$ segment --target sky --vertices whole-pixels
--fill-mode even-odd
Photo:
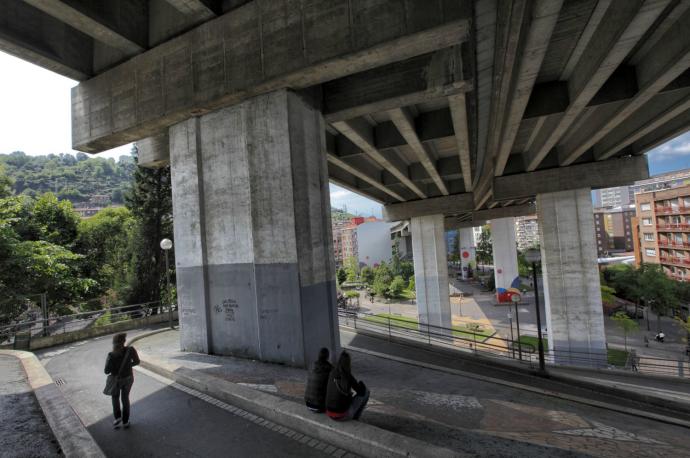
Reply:
[[[22,151],[30,155],[69,153],[77,154],[71,148],[70,90],[77,82],[4,53],[0,52],[0,133],[0,154],[7,154],[16,151]],[[651,175],[677,170],[690,167],[690,131],[656,148],[648,153],[650,170]],[[330,184],[331,205],[336,208],[345,209],[351,213],[364,216],[372,215],[381,217],[381,204],[336,185]],[[120,155],[128,155],[132,145],[125,145],[98,155],[117,159]]]

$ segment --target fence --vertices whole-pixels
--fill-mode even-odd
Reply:
[[[81,333],[88,337],[100,333],[91,331],[98,328],[114,332],[119,329],[127,329],[126,322],[132,321],[132,324],[146,324],[156,322],[163,322],[170,318],[176,309],[176,305],[163,305],[159,302],[148,302],[85,312],[26,321],[0,326],[0,345],[21,348],[35,348],[30,342],[64,334]],[[147,319],[155,316],[160,318],[155,320]],[[57,339],[47,339],[58,343]],[[113,326],[120,323],[124,323],[118,326]]]
[[[538,352],[535,344],[501,337],[496,334],[490,335],[484,332],[473,332],[467,329],[447,328],[417,322],[413,319],[339,310],[340,323],[353,328],[373,332],[391,338],[398,337],[444,348],[449,348],[495,359],[510,360],[534,369],[538,368]],[[597,353],[557,350],[545,351],[545,361],[548,366],[573,366],[593,368],[605,368],[622,373],[656,375],[690,378],[690,363],[686,358],[670,359],[644,356],[638,357],[622,350],[608,350],[607,352]]]

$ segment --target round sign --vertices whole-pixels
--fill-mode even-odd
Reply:
[[[462,253],[462,257],[464,258],[468,258],[470,255],[470,253],[466,251],[463,251]]]
[[[520,298],[521,299],[519,295],[516,294],[511,296],[511,301],[514,302],[520,302]]]

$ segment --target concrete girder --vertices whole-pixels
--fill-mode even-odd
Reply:
[[[494,200],[499,201],[531,197],[541,194],[588,187],[594,189],[604,188],[627,185],[637,180],[647,179],[649,175],[647,158],[643,156],[633,156],[602,161],[580,164],[494,178],[493,191]]]
[[[474,211],[470,213],[471,217],[468,222],[466,216],[461,216],[447,217],[445,221],[447,230],[463,227],[474,227],[482,225],[491,220],[509,217],[526,216],[536,214],[536,206],[533,204],[528,204],[524,205],[514,205],[498,208]]]
[[[421,200],[396,203],[384,205],[383,212],[383,219],[386,221],[395,221],[406,220],[414,217],[427,216],[439,214],[448,215],[472,211],[474,202],[472,193],[464,193],[430,198]]]
[[[611,2],[601,19],[601,27],[596,28],[587,45],[577,65],[577,71],[573,71],[568,83],[570,103],[556,127],[548,133],[545,140],[532,151],[528,152],[526,159],[527,171],[534,171],[565,134],[605,83],[656,20],[670,2],[666,0],[634,0],[623,2]]]
[[[377,150],[374,144],[372,127],[367,122],[362,119],[356,119],[348,121],[339,121],[332,124],[335,128],[366,153],[375,161],[390,172],[418,196],[423,199],[427,197],[407,176],[405,172],[400,169],[392,163]]]
[[[527,13],[529,21],[523,20],[522,27],[527,28],[524,43],[520,50],[519,66],[515,79],[509,104],[508,114],[503,126],[494,166],[494,176],[502,176],[510,154],[534,85],[540,69],[554,29],[557,23],[563,0],[539,0],[533,4],[531,12]]]
[[[421,142],[416,133],[414,119],[408,109],[402,108],[397,108],[389,111],[390,119],[395,125],[400,133],[406,141],[442,194],[447,195],[449,194],[448,190],[435,165],[429,152]]]
[[[400,201],[405,201],[406,199],[385,186],[379,180],[363,171],[351,165],[334,155],[328,152],[327,157],[328,162],[339,167],[365,182],[396,199]]]
[[[384,0],[373,17],[363,13],[366,5],[350,2],[317,2],[303,5],[301,9],[284,8],[284,2],[251,2],[164,43],[77,86],[73,91],[73,147],[89,153],[105,150],[154,134],[166,127],[195,115],[235,104],[252,96],[287,87],[302,89],[349,75],[453,46],[465,40],[468,33],[471,2],[465,1],[425,9],[425,15],[414,16],[396,0]],[[116,123],[110,113],[122,113]],[[408,24],[402,30],[398,26],[401,22]],[[94,107],[91,100],[98,100]]]
[[[418,104],[432,100],[444,98],[449,95],[469,91],[473,88],[470,82],[463,79],[461,46],[455,46],[383,66],[327,82],[323,85],[324,117],[330,123],[352,119],[370,114]]]
[[[634,142],[630,147],[630,153],[637,155],[643,154],[660,145],[690,130],[690,109],[683,113],[672,120],[667,122],[658,128],[652,133],[647,134],[642,138]]]
[[[170,161],[169,136],[168,131],[153,137],[149,137],[136,142],[138,153],[137,165],[146,168],[159,168],[168,165]]]
[[[222,13],[221,2],[216,0],[164,0],[182,14],[189,17],[198,22],[206,21],[214,18]]]
[[[345,172],[341,169],[332,163],[328,162],[329,181],[341,187],[349,190],[357,194],[382,204],[386,202],[386,197],[387,195],[375,189],[364,192],[359,185],[359,179],[350,174]]]
[[[622,151],[627,147],[647,135],[653,133],[678,116],[690,109],[690,88],[679,100],[676,93],[668,94],[672,104],[663,104],[661,110],[651,101],[644,110],[639,111],[624,124],[611,131],[605,138],[595,145],[593,150],[595,159],[604,159],[609,158]]]
[[[459,93],[449,97],[448,100],[451,114],[454,133],[458,150],[458,154],[460,162],[460,166],[466,191],[471,191],[473,186],[472,177],[469,136],[468,118],[466,97],[464,93]]]
[[[50,16],[19,0],[6,0],[2,6],[3,11],[0,17],[0,50],[72,79],[81,81],[90,78],[93,74],[93,64],[92,60],[93,46],[93,41],[90,37]],[[46,37],[52,36],[62,37],[59,42],[49,42]]]
[[[652,55],[648,55],[639,62],[636,68],[638,82],[640,89],[634,97],[626,103],[605,123],[592,134],[588,135],[585,139],[579,138],[576,145],[570,144],[559,148],[559,162],[563,165],[568,165],[572,163],[614,129],[639,110],[658,93],[672,82],[690,67],[690,35],[687,31],[690,26],[690,9],[686,11],[680,18],[673,18],[673,26],[669,27],[659,43],[659,47]],[[609,150],[605,154],[601,154],[595,159],[600,160],[607,159],[616,152]]]
[[[446,157],[435,161],[435,165],[441,177],[443,178],[450,193],[465,192],[464,183],[462,180],[462,175],[458,173],[458,162],[456,157]],[[356,164],[350,159],[345,159],[341,158],[336,154],[335,156],[350,165],[370,175],[378,173],[381,177],[381,184],[388,187],[393,186],[401,186],[406,186],[392,174],[384,169],[377,169],[369,164],[366,165],[361,163]],[[407,166],[407,174],[414,183],[424,191],[425,186],[436,188],[435,184],[431,178],[429,178],[424,167],[420,162],[416,162]],[[372,189],[363,185],[362,190]],[[434,192],[435,188],[430,191]]]
[[[97,5],[93,2],[74,0],[23,0],[23,1],[79,31],[121,52],[128,57],[138,54],[144,51],[148,44],[148,17],[146,4],[136,0],[112,2],[105,2],[101,5]]]

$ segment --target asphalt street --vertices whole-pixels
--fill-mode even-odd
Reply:
[[[110,397],[101,394],[106,379],[103,370],[106,356],[111,346],[111,336],[106,336],[37,352],[38,357],[61,389],[96,441],[108,457],[168,457],[172,456],[199,457],[231,456],[236,457],[263,457],[274,456],[297,457],[324,456],[324,453],[299,441],[247,420],[211,403],[170,386],[165,380],[141,370],[135,371],[135,380],[131,394],[131,428],[127,430],[113,430],[112,425],[113,417]],[[143,331],[129,333],[130,338]]]

